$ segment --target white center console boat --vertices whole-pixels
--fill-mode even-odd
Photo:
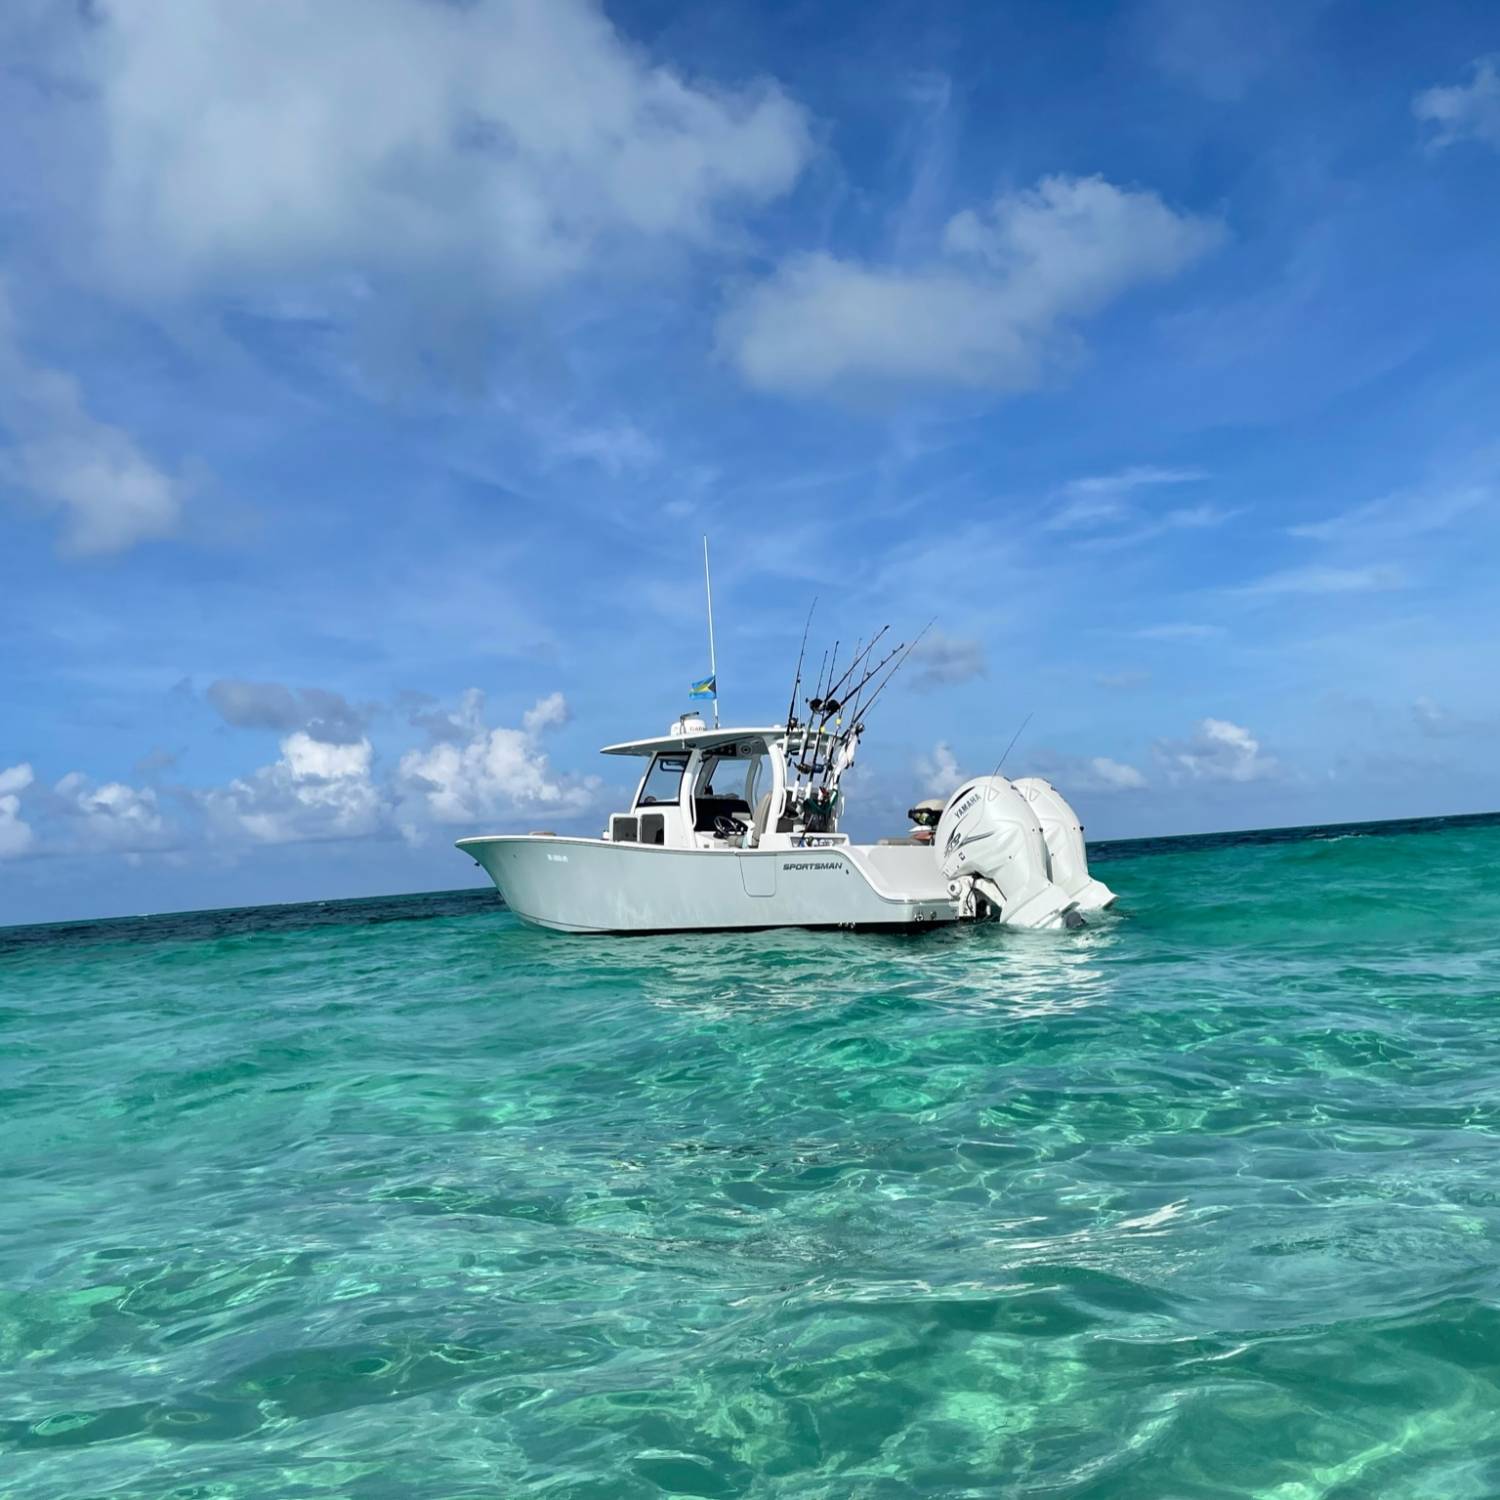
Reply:
[[[535,833],[466,837],[457,844],[486,870],[513,913],[530,924],[573,933],[646,933],[783,927],[881,929],[991,919],[1026,928],[1071,928],[1114,900],[1114,894],[1088,874],[1081,826],[1067,802],[1046,781],[986,776],[965,781],[939,813],[915,810],[919,825],[909,837],[856,845],[842,830],[842,778],[854,758],[864,718],[835,723],[817,700],[810,721],[766,727],[711,728],[695,715],[675,722],[666,736],[610,745],[602,753],[638,758],[644,767],[629,809],[613,814],[598,838]]]

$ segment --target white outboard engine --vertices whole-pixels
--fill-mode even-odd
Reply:
[[[1049,851],[1041,823],[1027,800],[1005,777],[993,776],[967,781],[949,801],[938,824],[933,847],[954,896],[966,896],[971,907],[976,894],[989,904],[1003,923],[1020,928],[1055,928],[1083,926],[1076,899],[1052,881]]]
[[[1086,912],[1105,909],[1117,899],[1116,894],[1101,882],[1089,875],[1082,826],[1073,808],[1051,784],[1042,778],[1026,777],[1013,781],[1014,789],[1028,802],[1040,822],[1049,853],[1052,881],[1077,901],[1079,910]]]

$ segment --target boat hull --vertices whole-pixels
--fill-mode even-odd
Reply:
[[[579,933],[635,933],[809,927],[909,929],[956,921],[960,912],[943,884],[930,849],[853,846],[764,850],[690,850],[541,835],[462,838],[456,844],[486,870],[509,908],[523,921],[554,930]]]

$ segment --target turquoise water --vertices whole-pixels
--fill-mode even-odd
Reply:
[[[970,928],[908,938],[790,933],[695,939],[572,940],[522,929],[486,892],[0,932],[0,1492],[7,1496],[744,1497],[1366,1497],[1456,1500],[1500,1494],[1500,828],[1491,820],[1116,847],[1100,872],[1122,893],[1121,914],[1079,934],[1039,936]]]

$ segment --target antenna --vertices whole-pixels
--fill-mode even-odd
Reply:
[[[714,727],[719,729],[720,721],[713,616],[710,567],[709,562],[709,541],[706,533],[703,538],[706,594],[707,598],[708,630],[709,637],[711,678],[713,683]]]
[[[1031,711],[1026,716],[1009,742],[992,775],[999,775],[1008,756],[1034,715]]]

